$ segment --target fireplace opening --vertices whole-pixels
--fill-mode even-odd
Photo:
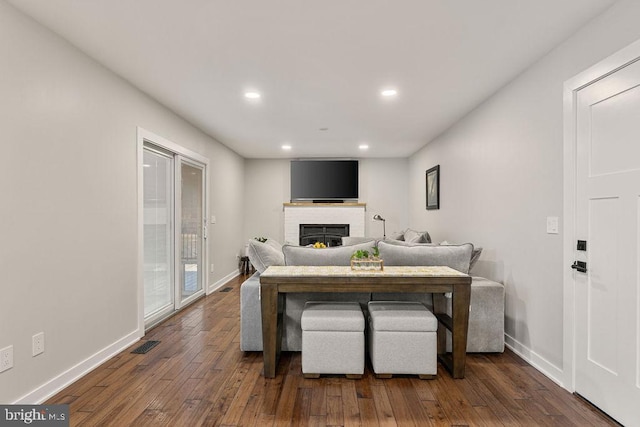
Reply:
[[[323,243],[328,247],[338,246],[342,245],[342,237],[349,236],[349,224],[300,224],[299,236],[299,245],[304,246],[311,245],[317,242]]]

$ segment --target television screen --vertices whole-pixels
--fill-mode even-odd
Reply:
[[[291,165],[291,201],[300,200],[332,201],[358,198],[358,160],[292,160]]]

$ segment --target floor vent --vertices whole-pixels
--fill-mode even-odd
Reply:
[[[140,354],[145,354],[148,352],[153,348],[161,342],[157,341],[149,340],[132,351],[131,352],[131,353]]]
[[[230,287],[226,287],[221,290],[219,291],[222,292],[229,292],[234,288]]]

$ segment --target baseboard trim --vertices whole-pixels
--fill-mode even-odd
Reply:
[[[142,332],[138,330],[134,330],[122,338],[72,367],[66,371],[53,378],[37,388],[18,399],[14,404],[40,404],[94,369],[142,338]]]
[[[559,368],[509,335],[505,334],[505,346],[550,379],[560,386],[566,388],[562,379],[564,376],[563,370]]]
[[[134,330],[125,336],[60,374],[46,382],[40,386],[16,400],[13,404],[40,404],[111,358],[136,342],[144,335],[144,331]],[[239,275],[239,271],[235,270],[212,284],[208,286],[207,294],[212,293]]]
[[[215,282],[209,285],[206,294],[208,295],[212,293],[226,284],[226,283],[240,275],[240,274],[238,270],[234,270],[234,271],[228,274],[222,278]]]

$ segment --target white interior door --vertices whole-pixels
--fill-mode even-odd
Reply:
[[[640,426],[640,312],[639,270],[640,220],[640,62],[635,62],[579,90],[576,99],[576,139],[577,143],[576,184],[576,230],[578,238],[587,241],[587,251],[576,251],[576,260],[585,261],[587,272],[575,272],[575,391],[623,424]]]

